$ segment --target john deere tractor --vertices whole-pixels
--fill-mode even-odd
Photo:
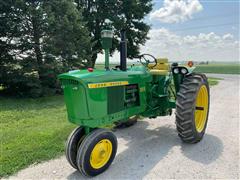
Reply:
[[[125,31],[121,31],[120,54],[120,65],[111,69],[109,66],[109,50],[112,45],[113,31],[109,29],[101,32],[101,40],[103,48],[105,51],[105,69],[101,70],[90,68],[83,70],[70,71],[59,76],[64,93],[65,102],[67,108],[68,120],[79,126],[70,134],[66,144],[66,157],[72,167],[79,170],[84,176],[95,176],[103,172],[110,166],[114,159],[117,151],[117,138],[109,128],[112,125],[122,123],[128,123],[133,116],[140,116],[150,118],[156,118],[159,116],[167,116],[172,114],[173,109],[175,109],[176,127],[179,136],[183,142],[190,143],[198,143],[203,137],[207,124],[209,109],[209,87],[207,77],[203,74],[198,74],[193,72],[194,68],[191,62],[187,65],[180,65],[176,63],[169,64],[167,59],[156,58],[152,55],[148,54],[142,54],[137,57],[141,63],[127,67],[126,57],[127,55],[127,47]]]

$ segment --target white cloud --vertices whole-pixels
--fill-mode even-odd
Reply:
[[[228,33],[229,34],[225,34],[223,37],[224,40],[232,40],[233,39],[233,35]]]
[[[172,32],[165,28],[161,28],[159,29],[154,29],[150,30],[149,35],[150,39],[146,42],[145,46],[141,46],[141,53],[149,53],[157,57],[167,57],[171,61],[185,61],[189,60],[198,61],[239,61],[239,42],[232,34],[228,33],[221,35],[217,34],[213,32],[207,33],[200,33],[196,35],[189,35],[181,36],[173,32]],[[110,59],[110,63],[119,63],[120,59],[119,52],[115,52]],[[104,54],[98,54],[97,63],[104,63]],[[133,61],[128,60],[129,64]]]
[[[200,0],[164,0],[164,2],[163,7],[155,11],[150,14],[150,19],[155,19],[165,23],[176,23],[183,22],[187,20],[192,18],[192,15],[199,12],[203,10],[203,7],[199,1]]]
[[[150,30],[149,35],[150,39],[146,42],[145,46],[141,47],[141,52],[150,53],[157,57],[168,57],[172,61],[184,61],[190,59],[197,61],[235,61],[239,60],[239,41],[235,40],[232,34],[219,35],[213,32],[207,33],[201,33],[197,35],[191,35],[181,36],[174,33],[164,28],[154,29]]]

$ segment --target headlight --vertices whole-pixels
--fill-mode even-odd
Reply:
[[[181,70],[182,75],[183,74],[187,74],[188,73],[187,69],[183,68]]]
[[[179,73],[179,69],[178,68],[174,68],[173,71],[174,74],[178,74]]]

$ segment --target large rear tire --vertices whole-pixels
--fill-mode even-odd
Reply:
[[[180,90],[177,94],[176,109],[176,123],[178,134],[182,141],[188,143],[195,143],[200,142],[204,135],[207,125],[209,110],[209,104],[210,100],[209,89],[208,81],[206,76],[202,74],[192,74],[184,78],[183,82],[180,86]]]

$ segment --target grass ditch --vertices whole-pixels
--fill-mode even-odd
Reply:
[[[47,97],[36,99],[26,99],[6,98],[0,97],[0,137],[1,141],[0,172],[0,177],[6,176],[14,173],[26,167],[31,164],[37,163],[54,158],[63,154],[64,150],[64,144],[67,137],[74,127],[74,126],[67,121],[65,105],[62,96],[54,96],[52,97]]]

